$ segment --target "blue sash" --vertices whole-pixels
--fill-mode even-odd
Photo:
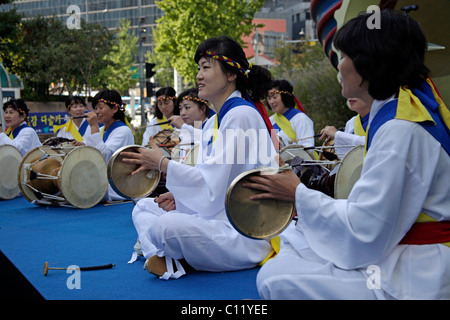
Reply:
[[[301,111],[295,108],[288,108],[288,110],[282,115],[285,117],[290,121],[294,116],[300,113],[302,113]],[[275,124],[274,122],[273,127],[273,128],[277,130],[281,130],[281,129],[276,122]]]
[[[84,133],[85,135],[86,130],[89,125],[87,121],[84,121],[78,130],[81,136],[83,137]]]
[[[433,96],[431,89],[422,87],[422,91],[418,89],[411,90],[414,94],[422,103],[424,105],[436,124],[436,125],[429,121],[419,123],[422,127],[434,137],[442,146],[450,156],[450,132],[448,127],[446,126],[438,109],[438,105]],[[366,149],[367,151],[371,144],[373,137],[378,129],[386,122],[395,118],[397,111],[398,99],[386,103],[375,116],[370,125],[367,138]]]
[[[17,137],[21,130],[25,128],[30,127],[28,124],[24,123],[23,124],[16,128],[12,133],[13,138]]]
[[[120,121],[115,121],[103,134],[103,141],[106,142],[109,136],[113,130],[119,127],[126,126],[127,126],[124,122]]]
[[[251,103],[242,98],[238,97],[233,97],[235,98],[228,99],[224,104],[220,110],[216,117],[218,117],[218,125],[220,128],[220,124],[223,118],[226,114],[229,111],[235,107],[245,105],[254,108],[259,114],[259,112],[255,106]],[[210,142],[209,140],[208,145],[212,143],[213,139],[213,137],[211,137]]]

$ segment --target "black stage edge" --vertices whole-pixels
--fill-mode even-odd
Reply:
[[[0,250],[0,299],[5,300],[45,300],[44,298],[33,286]]]

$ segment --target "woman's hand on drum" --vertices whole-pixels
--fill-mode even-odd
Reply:
[[[73,146],[85,146],[85,143],[83,142],[81,142],[74,140],[69,143]]]
[[[175,204],[175,200],[172,193],[168,192],[159,196],[154,199],[155,202],[159,204],[157,205],[164,210],[167,211],[175,210],[176,206]]]
[[[250,176],[247,181],[242,183],[242,186],[249,188],[264,191],[261,193],[250,197],[250,200],[271,199],[276,199],[290,201],[295,201],[295,194],[297,186],[301,183],[296,174],[291,170],[286,170],[282,172],[274,174],[266,174]],[[277,155],[281,167],[284,165],[284,161]]]
[[[156,144],[152,138],[150,138],[149,142],[151,149],[145,148],[139,148],[137,152],[121,152],[121,155],[124,157],[122,161],[126,163],[138,164],[139,166],[136,170],[132,172],[132,175],[138,174],[140,172],[148,170],[157,170],[161,169],[162,173],[167,171],[168,159],[164,158],[163,160],[164,154]]]
[[[326,126],[325,128],[320,131],[321,137],[320,136],[319,140],[333,140],[337,131],[339,131],[333,126]]]
[[[176,127],[176,128],[181,129],[182,125],[185,123],[181,117],[182,116],[175,115],[173,116],[172,116],[167,120],[171,121],[171,124]]]

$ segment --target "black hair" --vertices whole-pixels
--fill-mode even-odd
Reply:
[[[295,101],[293,93],[293,87],[288,81],[284,80],[273,80],[272,83],[271,89],[276,88],[280,91],[285,91],[290,93],[291,94],[281,93],[280,93],[283,104],[288,108],[294,108],[296,104],[295,105]]]
[[[81,103],[85,108],[86,106],[86,104],[83,98],[78,96],[71,96],[66,99],[65,104],[66,109],[74,102]]]
[[[125,122],[125,114],[121,96],[119,92],[115,90],[104,89],[100,91],[93,97],[92,102],[92,106],[95,110],[96,105],[100,102],[101,99],[105,100],[107,105],[112,109],[113,109],[116,104],[119,106],[118,111],[115,113],[113,118],[120,121]]]
[[[177,102],[178,106],[180,105],[186,96],[200,99],[198,95],[198,88],[192,88],[187,90],[186,90],[179,95],[177,99]],[[200,109],[204,108],[204,111],[207,118],[211,117],[210,116],[210,110],[209,108],[206,100],[202,99],[201,98],[202,101],[198,101],[194,100],[193,102],[197,104],[198,105]],[[205,101],[206,103],[201,102]]]
[[[344,53],[352,59],[356,70],[363,79],[369,82],[369,93],[374,99],[383,100],[397,94],[401,86],[406,86],[411,89],[417,88],[422,80],[427,77],[429,70],[424,63],[425,55],[428,45],[426,37],[419,24],[414,19],[403,13],[390,10],[383,10],[380,15],[381,28],[369,28],[368,20],[372,14],[364,12],[349,21],[338,30],[334,37],[333,43],[336,48]]]
[[[272,77],[271,73],[263,67],[255,65],[249,69],[249,63],[240,44],[228,36],[220,36],[216,38],[211,38],[204,41],[198,46],[194,58],[197,64],[207,51],[222,55],[240,64],[243,69],[248,70],[248,78],[237,68],[230,65],[223,61],[219,61],[222,69],[225,73],[237,74],[236,87],[244,96],[248,93],[252,101],[256,101],[263,100],[267,95],[271,85]]]
[[[15,110],[19,112],[20,115],[25,115],[25,120],[27,120],[29,114],[29,110],[24,100],[20,99],[10,99],[10,100],[4,103],[3,106],[3,111],[6,111],[6,108],[10,107]]]
[[[159,96],[165,95],[167,97],[176,97],[176,92],[174,88],[172,87],[161,87],[155,94],[157,100]],[[156,101],[155,106],[155,116],[159,119],[163,119],[163,115],[162,113],[159,109],[157,103],[159,101]],[[173,115],[180,115],[179,106],[176,99],[172,101],[174,101],[174,106]]]

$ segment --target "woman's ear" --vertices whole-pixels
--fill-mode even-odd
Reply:
[[[232,82],[236,80],[237,79],[237,75],[233,73],[228,73],[228,77],[227,77],[229,82]]]

